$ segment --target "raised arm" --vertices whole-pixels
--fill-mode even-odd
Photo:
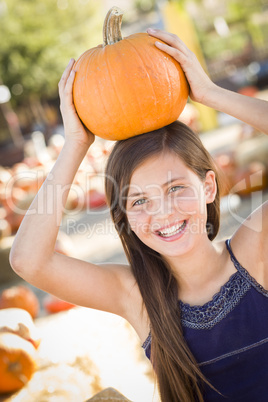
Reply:
[[[94,139],[93,134],[87,133],[78,119],[73,118],[74,109],[69,94],[72,88],[72,84],[74,77],[74,73],[70,73],[74,61],[70,61],[59,83],[59,91],[61,99],[61,109],[63,117],[65,134],[65,143],[61,152],[55,164],[27,212],[18,231],[11,251],[10,258],[13,268],[19,272],[24,266],[39,265],[45,265],[48,260],[53,256],[55,244],[69,190],[78,169],[90,145]],[[30,267],[26,275],[31,273]],[[64,112],[67,110],[71,111],[68,113]]]
[[[157,30],[147,29],[148,33],[156,38],[156,46],[176,59],[180,64],[185,73],[190,86],[190,96],[192,100],[203,104],[212,108],[230,115],[254,127],[263,133],[268,134],[268,102],[258,99],[242,95],[225,89],[218,86],[212,82],[203,69],[196,57],[180,39],[176,35],[165,32],[161,30]],[[157,42],[157,38],[166,43]]]
[[[134,287],[134,281],[127,266],[111,264],[99,266],[54,252],[55,244],[62,218],[63,211],[72,182],[78,169],[90,146],[94,140],[94,136],[84,128],[77,115],[72,100],[72,88],[75,74],[71,71],[75,60],[71,60],[59,83],[59,91],[61,102],[61,110],[65,132],[65,144],[52,170],[43,184],[26,214],[16,235],[10,254],[11,265],[15,272],[31,284],[75,304],[112,312],[124,316],[125,312],[125,296],[130,293],[130,287]]]

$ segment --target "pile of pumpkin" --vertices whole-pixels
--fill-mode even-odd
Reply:
[[[36,157],[27,157],[21,162],[15,164],[11,167],[0,166],[0,239],[4,238],[16,233],[21,222],[27,210],[51,169],[60,150],[50,144],[47,148],[49,157],[46,162],[38,160]],[[102,174],[103,158],[107,155],[106,142],[99,140],[93,156],[91,149],[87,154],[75,177],[73,185],[70,190],[65,209],[65,212],[77,210],[79,212],[88,209],[94,209],[102,207],[106,205],[106,201],[104,193],[100,187],[99,183],[101,182]],[[53,144],[53,138],[51,138],[51,144]]]
[[[16,285],[3,290],[0,296],[0,394],[8,393],[17,391],[23,387],[32,377],[38,366],[38,349],[41,340],[34,320],[38,317],[40,306],[38,298],[30,288],[20,285]],[[44,308],[50,313],[54,313],[72,308],[74,305],[63,301],[51,295],[47,295],[44,300]]]
[[[229,194],[236,194],[242,197],[248,197],[253,192],[266,190],[268,186],[268,165],[267,161],[268,151],[268,145],[265,136],[252,129],[250,137],[243,141],[237,143],[236,148],[214,155],[214,159],[220,169],[222,189],[221,195],[226,196]]]
[[[14,392],[22,388],[32,377],[37,367],[37,352],[40,342],[40,338],[35,324],[33,319],[38,315],[39,309],[39,303],[37,298],[31,290],[22,286],[15,286],[3,291],[0,297],[0,390],[0,394]]]

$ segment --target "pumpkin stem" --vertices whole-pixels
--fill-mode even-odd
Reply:
[[[113,44],[122,40],[121,27],[123,12],[117,7],[112,7],[108,12],[105,18],[103,28],[103,42],[104,40],[103,47],[109,45]]]

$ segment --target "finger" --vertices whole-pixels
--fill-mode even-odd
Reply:
[[[63,107],[67,107],[67,108],[71,107],[72,108],[74,107],[73,98],[73,85],[75,77],[75,72],[76,71],[72,70],[71,71],[65,85],[64,90],[62,93],[62,99],[61,99]]]
[[[59,87],[60,89],[65,87],[67,81],[71,71],[75,62],[75,61],[72,57],[69,62],[66,68],[63,73],[61,78],[59,82]]]
[[[70,74],[67,80],[65,87],[65,93],[67,96],[68,97],[72,96],[73,91],[73,87],[75,76],[75,72],[76,74],[75,70],[71,70]]]
[[[148,28],[147,30],[148,34],[150,34],[152,36],[162,40],[169,45],[177,48],[181,51],[186,54],[189,50],[187,46],[185,44],[178,36],[159,29],[154,29]]]
[[[184,63],[186,63],[187,59],[186,55],[181,51],[174,47],[170,46],[165,43],[160,42],[156,41],[155,44],[156,47],[165,52],[171,56],[180,63],[183,68]]]

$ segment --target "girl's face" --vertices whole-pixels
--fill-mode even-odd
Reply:
[[[206,229],[207,213],[206,204],[214,201],[216,190],[215,175],[213,171],[208,171],[205,180],[201,181],[199,177],[183,163],[178,156],[170,152],[165,153],[151,157],[139,166],[134,172],[131,179],[127,199],[126,210],[129,223],[131,228],[143,243],[166,257],[174,257],[185,253],[191,249],[202,236],[207,238]]]

